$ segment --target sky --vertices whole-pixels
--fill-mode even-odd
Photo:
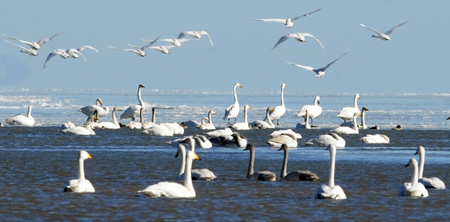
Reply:
[[[242,91],[280,91],[281,82],[287,83],[286,91],[310,93],[332,93],[449,92],[450,73],[448,65],[450,51],[450,29],[448,28],[450,1],[382,0],[364,1],[356,0],[338,1],[306,0],[272,1],[267,0],[249,1],[232,0],[224,1],[195,0],[189,1],[161,0],[112,1],[100,0],[58,1],[6,0],[0,8],[0,28],[2,33],[21,39],[35,41],[57,33],[61,34],[43,46],[35,57],[20,53],[20,49],[2,41],[0,45],[0,89],[135,89],[140,82],[150,89],[169,90],[231,91],[235,82],[242,83]],[[214,43],[213,48],[207,39],[186,42],[184,47],[170,49],[171,53],[167,55],[147,49],[145,58],[132,53],[110,49],[108,45],[125,48],[130,44],[141,46],[147,44],[139,38],[176,38],[181,31],[208,31]],[[88,49],[82,52],[88,60],[53,57],[44,70],[43,65],[47,55],[55,49],[77,48],[86,44],[95,47],[99,53]],[[255,21],[250,18],[284,18],[295,17],[315,10],[321,7],[325,7],[320,11],[296,21],[293,27],[287,29],[283,24]],[[284,61],[321,68],[348,50],[348,54],[330,67],[323,78],[317,78],[314,73],[288,64]],[[281,36],[298,32],[309,32],[324,44],[324,50],[310,37],[303,43],[290,39],[271,50]],[[383,32],[405,21],[410,21],[392,33],[390,42],[370,37],[374,33],[358,24],[362,23]],[[156,45],[168,45],[159,41]]]

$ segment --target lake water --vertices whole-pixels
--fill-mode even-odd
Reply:
[[[447,104],[450,104],[450,94],[362,94],[358,104],[368,108],[366,119],[369,126],[379,125],[380,130],[364,130],[358,135],[344,135],[347,147],[337,151],[336,170],[336,184],[342,186],[347,195],[347,200],[317,200],[313,198],[319,186],[328,181],[329,153],[324,147],[304,146],[303,143],[338,126],[343,121],[335,116],[343,106],[352,106],[354,95],[349,93],[320,95],[323,114],[313,122],[321,128],[309,130],[294,128],[300,119],[294,115],[304,104],[311,104],[316,95],[286,92],[285,98],[288,111],[280,121],[280,128],[290,128],[302,134],[303,139],[299,140],[299,148],[290,150],[288,171],[298,169],[307,169],[317,174],[321,179],[316,182],[254,182],[245,180],[248,163],[249,153],[239,148],[217,147],[195,150],[202,160],[194,162],[194,168],[208,168],[214,171],[218,177],[215,182],[194,181],[197,197],[190,199],[149,198],[136,192],[160,181],[174,181],[178,173],[180,158],[174,158],[177,148],[167,143],[182,136],[168,137],[155,137],[142,134],[140,130],[123,129],[117,130],[96,130],[96,136],[82,137],[62,134],[59,130],[62,123],[71,121],[78,125],[86,121],[86,116],[76,110],[92,103],[100,96],[106,106],[124,108],[137,102],[135,89],[125,90],[22,90],[0,90],[0,121],[13,114],[26,113],[26,106],[32,104],[37,126],[30,128],[6,126],[0,129],[0,174],[0,218],[9,221],[93,221],[144,221],[167,220],[214,221],[300,221],[428,221],[447,221],[450,215],[450,191],[446,190],[431,190],[428,198],[397,197],[398,186],[411,180],[411,168],[404,168],[409,159],[418,157],[414,155],[417,145],[423,145],[427,149],[424,175],[440,177],[448,186],[450,158],[450,139]],[[232,92],[166,91],[143,89],[142,96],[148,107],[157,106],[157,122],[200,120],[212,108],[219,114],[212,118],[217,128],[226,127],[226,121],[222,120],[224,109],[233,103]],[[270,170],[280,175],[283,153],[267,146],[265,142],[273,129],[241,131],[256,148],[255,170]],[[280,92],[263,92],[247,93],[238,91],[240,104],[250,104],[249,121],[263,119],[266,107],[280,105]],[[63,189],[70,179],[76,178],[78,152],[83,149],[89,151],[93,158],[85,161],[86,176],[93,184],[97,191],[93,194],[64,193]],[[369,133],[383,133],[390,137],[391,143],[384,145],[363,144],[358,138]],[[200,129],[187,128],[184,136],[205,133]],[[390,130],[397,124],[403,125],[403,131]],[[112,116],[108,115],[99,120],[110,121]],[[145,119],[150,120],[151,113],[146,110]],[[242,113],[237,120],[242,121]]]

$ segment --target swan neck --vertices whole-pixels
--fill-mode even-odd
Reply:
[[[143,124],[144,122],[144,117],[143,113],[144,109],[142,108],[141,107],[140,114],[140,123]]]
[[[355,95],[354,100],[354,108],[358,110],[359,110],[358,107],[357,103],[358,97],[359,96]]]
[[[250,156],[248,170],[247,174],[247,178],[250,178],[251,174],[252,176],[254,172],[254,164],[255,152],[253,148],[251,149],[250,150]]]
[[[287,148],[282,150],[284,150],[284,156],[282,168],[281,173],[281,177],[279,178],[283,179],[287,174],[287,170],[288,156],[288,152]]]
[[[139,87],[137,93],[138,100],[139,102],[142,107],[145,107],[145,105],[141,97],[141,89],[143,88]]]
[[[365,111],[362,111],[361,116],[361,125],[362,129],[367,129],[367,127],[365,121]]]
[[[210,111],[208,114],[208,123],[211,124],[212,124],[212,114]]]
[[[248,110],[247,106],[245,106],[244,111],[244,123],[247,124],[248,124],[248,118],[247,114]]]
[[[155,108],[152,108],[152,120],[151,120],[153,124],[156,124],[156,115]]]
[[[424,150],[420,150],[419,153],[419,158],[420,156],[419,162],[418,177],[420,180],[423,176],[424,167],[425,159],[425,152]]]
[[[329,183],[329,187],[334,187],[335,185],[335,179],[334,181],[335,173],[335,166],[336,150],[334,149],[330,149],[330,168]]]
[[[190,190],[191,192],[195,192],[192,182],[192,175],[191,171],[192,167],[193,158],[187,158],[186,163],[186,171],[184,179],[184,186]]]
[[[309,122],[310,116],[309,118],[309,114],[307,111],[305,121],[305,127],[306,129],[310,129],[311,127]]]
[[[269,125],[273,127],[274,125],[272,120],[270,116],[270,112],[268,110],[266,113],[266,121]]]
[[[114,109],[112,113],[112,117],[114,125],[119,125],[119,124],[116,117],[116,109]]]
[[[284,88],[282,85],[281,94],[281,106],[284,106],[285,105],[284,100]]]
[[[85,179],[84,164],[84,159],[79,158],[79,169],[78,178],[79,180],[83,180]]]
[[[183,147],[179,146],[178,151],[180,154],[181,152],[181,157],[182,161],[179,173],[179,176],[183,175],[185,173],[186,161],[186,149]],[[186,180],[186,176],[185,174],[185,178]]]
[[[237,90],[237,85],[235,85],[233,89],[234,99],[234,103],[237,104],[238,103]]]
[[[32,108],[33,107],[29,106],[28,107],[27,117],[31,117]]]
[[[359,131],[356,118],[358,117],[355,115],[354,115],[352,123],[353,123],[353,130],[357,132],[359,132]]]
[[[418,182],[418,178],[419,180],[418,176],[419,172],[418,174],[419,169],[418,171],[418,166],[416,161],[414,161],[412,162],[413,168],[413,173],[411,182],[412,186],[416,185]]]

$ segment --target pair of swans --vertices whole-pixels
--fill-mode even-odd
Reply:
[[[287,86],[287,84],[283,83],[281,85],[281,103],[280,105],[275,107],[273,111],[270,112],[270,117],[272,121],[275,120],[277,120],[277,125],[279,125],[279,119],[285,114],[286,110],[285,104],[284,101],[284,90]]]
[[[38,54],[38,52],[37,51],[45,44],[60,34],[56,34],[50,37],[41,39],[42,40],[35,41],[33,42],[20,39],[3,34],[3,36],[9,39],[15,40],[25,44],[29,46],[31,48],[26,48],[20,45],[15,44],[5,40],[8,43],[14,46],[21,48],[21,51],[19,52],[25,53],[31,56],[37,56]]]
[[[80,136],[84,136],[95,135],[95,133],[92,128],[95,123],[94,122],[98,119],[96,111],[94,111],[94,114],[88,117],[85,124],[81,126],[71,126],[68,128],[62,129],[61,132],[65,134],[72,134]]]
[[[329,179],[328,184],[322,184],[319,188],[315,196],[316,199],[346,199],[346,195],[342,188],[338,185],[335,184],[335,171],[336,151],[336,147],[332,144],[327,147],[327,151],[328,149],[330,153],[330,162]]]
[[[270,107],[269,106],[266,110],[266,115],[265,120],[257,120],[252,123],[251,124],[252,128],[255,129],[271,129],[275,128],[275,124],[274,126],[271,116],[270,118],[270,112],[273,112],[274,108]]]
[[[233,86],[234,103],[227,108],[226,107],[224,118],[222,119],[227,120],[228,120],[228,124],[230,124],[230,119],[235,119],[235,123],[240,110],[240,106],[239,104],[236,90],[238,86],[239,87],[242,88],[242,85],[239,83],[235,83],[234,88]]]
[[[90,181],[85,178],[84,163],[85,159],[89,159],[93,158],[91,156],[87,151],[81,150],[79,155],[78,162],[79,169],[78,174],[78,178],[76,179],[72,179],[69,181],[69,185],[68,185],[64,188],[64,192],[85,193],[94,193],[95,189]]]
[[[366,111],[370,111],[369,110],[367,107],[363,107],[361,110],[361,124],[359,124],[357,125],[358,129],[368,129],[368,127],[365,120]],[[345,123],[341,123],[340,126],[346,126],[353,127],[353,122],[343,122]]]
[[[357,114],[356,111],[353,115],[353,121],[352,119],[353,125],[352,127],[346,126],[341,126],[330,131],[340,134],[359,134],[359,129],[356,120],[357,117],[360,116],[359,111]]]
[[[145,104],[143,100],[142,101],[141,92],[142,88],[146,88],[145,87],[142,83],[138,85],[137,96],[139,104],[136,104],[129,107],[120,115],[120,119],[130,119],[133,121],[136,119],[134,118],[140,114],[141,107],[145,109]]]
[[[252,18],[253,20],[265,22],[273,22],[282,23],[284,24],[286,28],[291,28],[294,24],[295,21],[307,16],[316,12],[320,11],[323,7],[320,8],[313,11],[296,17],[283,19],[256,19]]]
[[[145,134],[157,136],[167,136],[180,135],[184,134],[185,130],[184,129],[185,125],[184,123],[178,124],[180,123],[174,122],[162,123],[156,124],[156,113],[155,108],[152,108],[152,122],[144,122],[143,120],[143,116],[141,113],[141,123],[142,129],[146,129],[141,133]]]
[[[199,129],[206,130],[212,130],[216,129],[212,121],[212,115],[216,115],[216,112],[214,110],[210,110],[208,113],[207,122],[204,121],[205,118],[202,118],[201,122],[202,123],[197,126]]]
[[[199,158],[197,154],[191,150],[187,152],[186,158],[185,171],[185,175],[184,184],[173,182],[160,182],[156,184],[149,186],[142,190],[138,191],[138,192],[155,198],[159,197],[178,198],[195,198],[196,194],[192,181],[192,166],[193,160],[198,160]],[[183,144],[179,144],[179,147],[184,146]]]
[[[311,121],[311,126],[313,123],[313,119],[319,116],[322,112],[322,107],[318,104],[320,104],[320,97],[318,96],[316,96],[313,102],[313,105],[305,105],[300,109],[296,115],[296,116],[300,116],[304,118],[305,120],[305,126],[308,119],[306,116],[307,112],[305,111],[308,111],[308,114]]]
[[[90,49],[97,52],[98,53],[99,51],[95,48],[91,46],[87,45],[84,45],[78,48],[60,49],[56,49],[50,53],[49,54],[46,59],[44,64],[43,69],[45,69],[50,59],[57,55],[64,59],[73,58],[78,59],[81,55],[86,62],[87,60],[83,54],[82,55],[82,51],[86,49]]]
[[[20,126],[33,127],[35,124],[35,120],[33,116],[31,115],[32,111],[32,107],[30,104],[28,107],[28,111],[26,115],[22,114],[18,114],[11,117],[6,118],[5,121],[7,124],[15,126]]]
[[[118,107],[114,107],[112,113],[112,122],[101,122],[94,125],[94,128],[105,129],[120,129],[121,127],[118,121],[117,120],[116,115],[116,111],[123,111],[119,108]]]
[[[216,178],[216,176],[213,171],[210,170],[206,168],[201,168],[203,169],[192,169],[191,172],[191,176],[193,180],[195,180],[214,181]],[[180,169],[179,176],[178,174],[178,179],[183,180],[185,179],[185,165],[186,159],[185,161],[186,155],[186,150],[185,146],[178,146],[178,151],[175,157],[178,157],[180,154],[182,157],[182,163]],[[190,150],[195,152],[195,148],[196,138],[191,136],[180,142],[181,143],[188,143],[190,147]]]
[[[232,124],[230,127],[236,130],[249,130],[251,129],[248,121],[248,111],[251,107],[249,105],[245,105],[244,108],[244,122],[240,122]]]
[[[418,177],[419,177],[418,168],[418,164],[416,159],[413,158],[409,160],[409,161],[405,166],[405,167],[412,166],[413,168],[413,172],[411,182],[407,182],[401,185],[399,189],[398,196],[402,196],[421,197],[428,197],[428,194],[429,195],[427,190],[423,184],[419,182]]]
[[[429,178],[423,177],[424,166],[425,162],[425,148],[422,146],[418,146],[415,155],[419,154],[420,159],[419,162],[418,181],[423,184],[426,188],[445,189],[446,187],[444,182],[438,178],[436,177],[431,177]]]
[[[97,98],[94,105],[91,105],[83,107],[79,110],[81,112],[87,116],[93,115],[92,114],[92,112],[93,114],[96,109],[98,113],[98,117],[102,117],[107,115],[109,112],[109,107],[103,106],[103,102],[101,98]]]
[[[376,30],[365,25],[360,23],[361,26],[370,30],[376,33],[376,35],[372,35],[372,37],[378,38],[385,41],[388,40],[390,40],[390,34],[394,31],[408,22],[409,21],[406,21],[400,24],[395,26],[389,30],[384,33],[382,33]]]

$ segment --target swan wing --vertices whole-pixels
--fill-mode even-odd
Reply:
[[[292,62],[284,61],[287,63],[295,66],[301,68],[305,69],[309,71],[313,71],[314,73],[314,69],[316,69],[310,66],[308,66],[300,65]]]
[[[444,189],[446,189],[445,183],[443,181],[436,177],[426,178],[425,177],[420,179],[419,178],[419,182],[423,184],[426,188]]]
[[[238,116],[240,109],[240,108],[239,104],[234,104],[230,106],[225,110],[224,120],[232,118],[236,118]]]
[[[409,22],[410,21],[406,21],[402,23],[393,27],[389,30],[386,32],[384,33],[387,35],[389,35],[394,31],[405,24]]]
[[[311,12],[298,16],[294,18],[293,19],[293,20],[297,20],[301,18],[305,17],[319,11],[323,8],[325,7],[321,7],[321,8],[315,10]]]
[[[125,49],[119,48],[112,46],[107,46],[110,48],[116,50],[124,51],[129,52],[136,52],[136,50],[134,49]]]
[[[140,113],[141,105],[136,104],[129,107],[120,115],[120,119],[124,119],[131,118],[131,119],[139,115]]]
[[[293,37],[289,34],[284,36],[283,36],[280,38],[272,49],[273,50],[279,45],[285,41],[290,38],[291,38]]]
[[[333,61],[328,64],[328,65],[323,68],[325,70],[328,68],[334,63],[346,55],[349,51],[346,52],[342,55]]]
[[[85,45],[81,46],[78,50],[78,51],[82,51],[86,49],[90,49],[96,51],[98,54],[99,51],[95,48],[91,46],[87,45]]]
[[[316,38],[316,37],[309,33],[303,33],[304,36],[307,36],[312,38],[323,48],[325,48],[321,42],[320,41],[320,40]]]
[[[257,19],[251,18],[256,21],[269,22],[275,22],[282,23],[286,23],[286,19]]]
[[[39,46],[41,46],[50,41],[54,38],[58,36],[59,35],[61,34],[55,34],[50,37],[42,39],[36,42]]]
[[[361,23],[360,24],[361,26],[370,30],[381,36],[383,34],[381,33],[380,32],[376,30]]]
[[[4,41],[14,46],[21,48],[23,50],[28,51],[29,49],[17,44],[10,42],[6,40]]]
[[[92,135],[92,131],[91,133],[86,127],[82,126],[77,126],[75,127],[62,130],[61,131],[61,132],[67,134],[67,133],[71,134],[80,135],[86,136],[84,135]]]

